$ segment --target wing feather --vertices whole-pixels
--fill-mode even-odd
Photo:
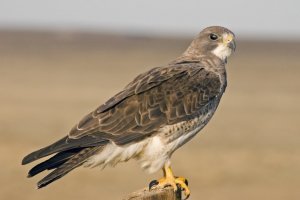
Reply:
[[[122,91],[110,99],[87,116],[69,132],[69,137],[75,139],[79,139],[90,134],[96,134],[103,133],[103,139],[112,141],[119,145],[127,144],[133,141],[137,141],[156,133],[163,126],[177,123],[186,119],[197,113],[200,109],[221,93],[221,84],[219,76],[213,72],[206,69],[198,63],[185,63],[179,65],[164,67],[166,68],[154,68],[149,73],[145,73],[139,76]]]

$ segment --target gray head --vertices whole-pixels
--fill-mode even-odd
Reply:
[[[236,45],[235,44],[235,36],[233,32],[226,28],[218,26],[213,26],[203,29],[193,41],[186,51],[184,52],[183,56],[185,57],[187,56],[195,58],[212,55],[217,57],[223,61],[227,61],[226,60],[231,54],[235,49]]]

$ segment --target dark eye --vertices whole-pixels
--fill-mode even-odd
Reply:
[[[218,35],[211,33],[213,34],[209,34],[211,35],[209,36],[211,40],[217,40],[218,39]]]

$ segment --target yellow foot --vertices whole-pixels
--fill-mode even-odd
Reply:
[[[186,200],[190,195],[190,191],[188,187],[188,180],[182,177],[174,177],[170,168],[169,167],[165,167],[164,170],[165,177],[161,179],[151,181],[149,185],[149,190],[153,189],[154,188],[164,188],[168,186],[169,186],[173,187],[174,191],[177,191],[179,189],[183,191],[184,191],[185,197]]]

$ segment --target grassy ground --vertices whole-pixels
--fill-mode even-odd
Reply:
[[[23,156],[58,139],[67,133],[73,125],[87,113],[95,108],[121,89],[138,74],[152,67],[165,64],[180,54],[188,46],[190,39],[175,39],[131,37],[122,37],[111,35],[62,33],[0,32],[0,143],[1,162],[0,181],[0,199],[44,200],[57,199],[67,200],[92,199],[118,199],[130,192],[145,186],[153,179],[161,176],[161,172],[151,175],[144,173],[134,161],[103,170],[80,168],[45,189],[35,190],[35,184],[42,176],[26,179],[27,170],[32,166],[21,166],[20,163]],[[300,43],[252,41],[238,41],[237,53],[230,59],[227,67],[229,83],[227,90],[216,114],[207,127],[195,138],[174,154],[172,161],[175,173],[188,178],[192,192],[191,199],[216,200],[226,199],[263,200],[267,199],[278,200],[286,199],[293,200],[300,200],[300,88],[300,61],[299,57]]]

